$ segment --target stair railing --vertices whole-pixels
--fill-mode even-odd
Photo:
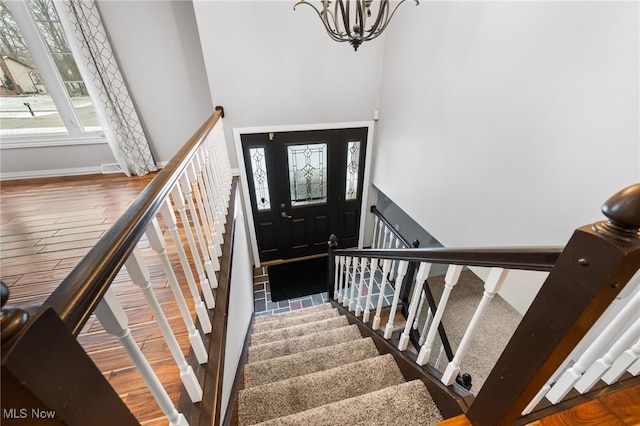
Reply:
[[[139,423],[80,345],[76,338],[91,315],[95,314],[106,331],[117,338],[146,383],[152,395],[171,425],[188,425],[187,418],[178,409],[132,336],[128,318],[118,296],[111,285],[122,269],[142,292],[152,311],[170,352],[180,372],[180,378],[190,401],[196,403],[203,400],[203,386],[183,352],[189,349],[181,346],[154,292],[146,258],[151,250],[161,262],[165,282],[169,284],[186,330],[195,365],[207,365],[211,345],[222,345],[224,338],[224,311],[216,319],[212,313],[216,303],[226,306],[217,296],[228,297],[227,289],[218,289],[218,276],[224,240],[228,245],[229,235],[225,236],[226,220],[232,193],[232,179],[222,124],[223,110],[218,106],[215,112],[150,183],[115,224],[104,235],[41,306],[23,310],[4,307],[8,297],[2,290],[2,407],[48,409],[59,422],[70,425],[126,425]],[[143,252],[139,243],[144,235],[150,247]],[[177,255],[168,256],[167,243]],[[185,277],[181,283],[175,274]]]
[[[376,310],[370,326],[373,330],[384,329],[383,336],[396,342],[399,350],[407,350],[410,319],[415,318],[420,298],[419,291],[427,277],[432,263],[448,264],[443,292],[423,344],[416,347],[415,362],[423,366],[430,361],[432,344],[450,295],[457,283],[463,266],[492,268],[484,284],[484,294],[454,356],[439,379],[446,385],[452,385],[462,365],[470,343],[476,336],[476,327],[492,298],[500,289],[509,271],[513,269],[550,272],[543,285],[467,412],[467,418],[473,425],[506,424],[525,424],[559,408],[549,406],[563,398],[552,391],[556,384],[564,387],[557,392],[567,394],[566,376],[570,377],[578,392],[587,393],[598,388],[591,385],[600,381],[611,384],[630,378],[627,382],[638,382],[640,346],[638,311],[639,278],[632,279],[640,267],[640,183],[619,192],[607,201],[602,209],[608,221],[582,227],[577,230],[564,248],[420,249],[399,249],[331,250],[332,263],[335,262],[334,283],[336,293],[342,288],[352,288],[351,294],[361,294],[361,287],[372,288],[374,276],[386,276],[390,271],[391,262],[397,261],[396,283],[405,277],[409,261],[419,263],[406,326],[399,337],[393,337],[393,326],[380,324],[380,308]],[[382,273],[364,268],[373,261],[382,266]],[[360,265],[360,272],[349,272],[349,265]],[[361,321],[368,324],[370,319],[365,309]],[[624,325],[624,333],[614,333],[619,325]],[[394,303],[399,299],[399,290],[395,288]],[[612,320],[615,325],[599,333]],[[593,340],[594,334],[607,336]],[[565,399],[564,406],[573,402]]]
[[[412,324],[404,335],[403,347],[409,338],[415,346],[424,344],[427,329],[436,309],[436,303],[427,279],[422,280],[421,291],[414,292],[414,296],[420,299],[412,303],[418,308],[414,313],[410,312],[410,303],[409,299],[411,291],[416,280],[416,274],[418,266],[418,262],[408,262],[407,270],[399,292],[399,300],[402,304],[402,314],[407,323]],[[419,247],[420,243],[417,239],[410,243],[388,219],[374,205],[369,209],[374,216],[374,225],[372,243],[372,249],[402,248],[406,249]],[[441,341],[438,359],[434,365],[437,369],[444,355],[449,362],[454,356],[443,322],[436,323],[437,333]],[[396,260],[392,262],[389,278],[386,278],[391,288],[395,290],[394,271],[393,265],[400,262]],[[470,390],[470,380],[466,376],[461,375],[455,379],[460,384]],[[419,320],[425,308],[427,319],[424,323],[421,332],[419,328]],[[375,270],[377,263],[377,259],[370,259],[370,273],[375,275]],[[372,292],[369,292],[366,303],[369,303]],[[368,311],[366,311],[364,321],[368,322]],[[385,277],[380,277],[381,281],[385,281]],[[356,315],[359,316],[359,312],[356,308]],[[392,323],[389,328],[394,328]]]

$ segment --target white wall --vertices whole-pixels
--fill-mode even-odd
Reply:
[[[564,245],[576,227],[601,219],[600,205],[617,190],[638,181],[640,174],[639,117],[639,17],[638,2],[477,2],[424,2],[410,13],[396,14],[393,24],[402,31],[387,30],[373,183],[447,247],[542,245]]]
[[[239,190],[235,199],[235,216],[234,249],[232,261],[232,265],[226,336],[225,357],[222,394],[222,414],[220,420],[222,425],[224,419],[224,414],[227,410],[239,360],[242,354],[246,335],[253,311],[253,270],[251,254]]]
[[[167,162],[213,112],[193,7],[191,1],[122,1],[98,0],[99,9],[117,59],[150,144],[152,153],[156,162]]]
[[[378,105],[381,67],[384,44],[381,38],[364,45],[356,52],[346,43],[336,43],[329,38],[315,12],[309,6],[302,6],[293,11],[293,1],[195,1],[194,5],[212,97],[214,104],[224,106],[226,115],[225,120],[226,138],[229,144],[233,144],[232,129],[240,127],[328,123],[370,120]],[[232,158],[232,167],[237,167],[237,160]],[[236,151],[229,146],[230,154]]]

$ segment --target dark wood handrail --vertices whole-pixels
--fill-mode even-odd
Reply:
[[[562,251],[562,247],[544,247],[534,248],[514,247],[512,248],[466,248],[462,249],[436,248],[390,249],[385,250],[369,249],[352,250],[348,249],[339,249],[334,251],[336,255],[363,257],[382,259],[401,260],[420,262],[428,262],[446,264],[457,264],[469,266],[488,267],[500,267],[510,269],[532,270],[539,271],[551,271]]]
[[[219,119],[224,116],[223,107],[216,107],[216,111],[196,132],[149,184],[124,213],[62,282],[43,304],[42,309],[53,308],[73,335],[77,336],[137,243],[183,171],[197,151],[201,143]]]
[[[408,241],[405,237],[400,234],[399,232],[389,221],[377,208],[374,204],[370,209],[371,212],[379,218],[379,220],[383,222],[399,240],[401,240],[406,247],[412,247],[412,243]]]

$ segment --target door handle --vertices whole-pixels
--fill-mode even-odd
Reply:
[[[287,214],[286,212],[282,211],[281,213],[281,217],[284,218],[286,218],[291,219],[292,217],[292,216]]]

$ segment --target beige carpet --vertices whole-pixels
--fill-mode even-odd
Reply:
[[[418,381],[407,383],[391,355],[379,355],[370,338],[363,339],[356,326],[344,325],[338,312],[328,305],[257,319],[254,329],[259,328],[249,348],[249,361],[245,368],[245,389],[240,392],[238,400],[238,417],[240,426],[257,424],[274,425],[419,425],[435,425],[442,418],[424,385]]]

